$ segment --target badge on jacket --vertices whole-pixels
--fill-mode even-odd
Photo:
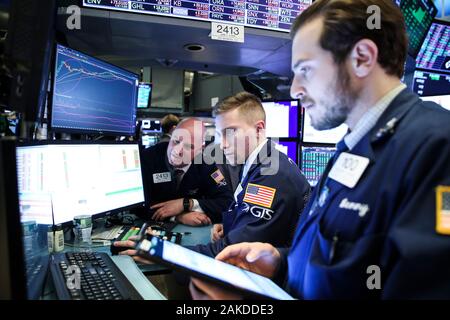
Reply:
[[[172,181],[170,172],[160,172],[162,173],[157,173],[153,174],[153,181],[155,184],[168,182]]]
[[[211,174],[212,179],[216,182],[216,184],[220,185],[222,186],[227,184],[225,180],[225,178],[219,169],[216,170],[216,171]]]
[[[248,203],[262,206],[270,209],[272,207],[272,203],[277,189],[256,184],[248,183],[243,200]]]
[[[328,177],[350,188],[354,188],[363,174],[367,167],[370,161],[368,158],[352,154],[346,152],[342,152],[339,156],[336,162],[333,166],[329,173]]]
[[[436,189],[436,229],[437,233],[446,235],[450,235],[450,186],[438,186]]]

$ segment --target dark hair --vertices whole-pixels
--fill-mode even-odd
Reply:
[[[175,126],[177,126],[180,121],[180,119],[176,116],[172,114],[168,114],[162,118],[161,123],[162,132],[165,133],[169,133],[171,129]]]
[[[233,96],[228,97],[216,104],[213,108],[213,115],[216,116],[226,112],[231,111],[235,109],[239,109],[239,113],[245,118],[248,123],[251,123],[256,120],[256,121],[261,120],[265,121],[265,112],[260,99],[256,96],[248,92],[243,91],[238,93]]]
[[[319,17],[323,18],[324,24],[322,33],[320,39],[320,44],[323,49],[332,53],[336,64],[342,64],[348,56],[355,44],[362,39],[370,39],[378,46],[378,62],[385,70],[387,74],[396,75],[400,78],[403,76],[408,46],[408,42],[403,14],[399,8],[395,5],[393,0],[317,0],[301,14],[297,18],[291,28],[291,35],[293,39],[298,30],[304,25],[314,19]],[[375,28],[371,29],[367,26],[368,18],[372,15],[368,12],[368,8],[374,5],[380,9],[380,22],[381,28],[377,29]]]

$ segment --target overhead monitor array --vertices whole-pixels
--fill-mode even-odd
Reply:
[[[310,6],[313,0],[142,0],[138,1],[126,0],[83,0],[83,6],[87,7],[154,15],[158,15],[206,21],[211,21],[232,23],[251,27],[260,28],[278,31],[289,32],[294,19],[309,6]]]

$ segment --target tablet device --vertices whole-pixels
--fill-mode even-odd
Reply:
[[[236,291],[238,291],[246,297],[286,300],[292,300],[293,298],[271,280],[255,273],[251,272],[212,258],[167,241],[162,240],[156,237],[150,237],[139,242],[136,246],[138,255],[142,257],[156,262],[198,278],[206,280],[223,287]]]

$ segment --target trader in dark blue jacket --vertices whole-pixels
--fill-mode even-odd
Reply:
[[[198,225],[222,222],[222,211],[226,211],[232,200],[231,190],[222,173],[214,163],[209,164],[204,162],[202,158],[202,152],[204,145],[204,136],[205,130],[203,122],[194,118],[189,118],[180,122],[172,134],[170,141],[157,144],[147,149],[142,152],[142,166],[146,195],[146,201],[150,207],[151,213],[146,213],[147,217],[159,220],[171,218],[185,224]]]
[[[401,84],[408,43],[401,11],[389,0],[318,0],[298,17],[293,26],[292,67],[295,75],[290,92],[294,98],[299,98],[311,118],[313,126],[320,130],[335,127],[345,122],[351,130],[337,146],[338,151],[330,162],[299,222],[293,244],[289,252],[266,243],[245,243],[227,247],[216,258],[261,273],[282,283],[283,278],[287,279],[286,287],[295,297],[306,299],[450,299],[450,113],[436,104],[423,102]],[[234,294],[195,279],[190,287],[194,298],[238,298]],[[379,8],[380,28],[368,28],[367,8],[373,5]]]
[[[308,199],[310,191],[309,184],[295,163],[275,148],[275,143],[265,137],[265,113],[260,101],[256,96],[246,92],[241,92],[220,102],[214,108],[216,131],[221,138],[221,146],[227,159],[232,165],[243,164],[240,182],[234,192],[234,201],[228,210],[223,215],[223,227],[219,225],[214,225],[214,231],[219,234],[214,236],[215,241],[205,245],[199,245],[190,249],[213,257],[228,245],[248,241],[264,241],[280,247],[289,247],[300,215]]]

